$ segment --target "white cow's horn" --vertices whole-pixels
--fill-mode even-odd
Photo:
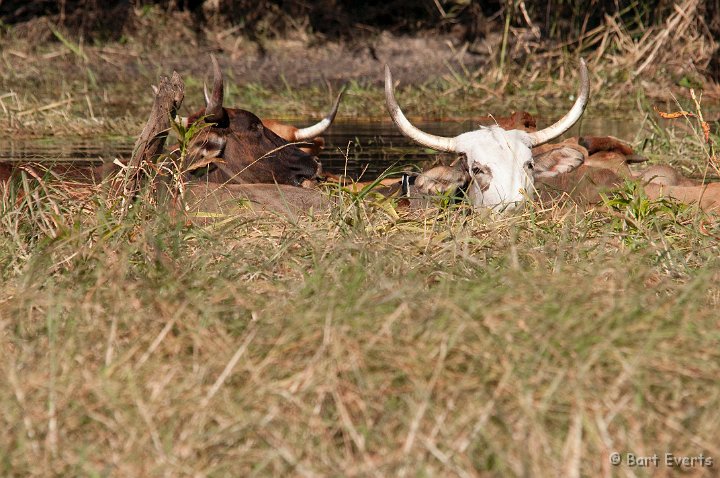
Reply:
[[[305,128],[298,129],[295,136],[296,141],[311,139],[320,135],[326,131],[334,120],[338,110],[340,102],[347,88],[347,83],[341,89],[337,97],[329,114],[316,124]]]
[[[402,112],[394,96],[392,76],[389,68],[386,64],[385,69],[385,88],[386,104],[393,121],[402,133],[413,140],[422,145],[439,151],[452,152],[456,152],[456,143],[455,138],[450,138],[429,134],[424,132],[412,125]]]
[[[553,125],[538,131],[529,134],[532,142],[532,146],[537,146],[548,142],[556,138],[564,133],[569,129],[579,120],[583,113],[588,102],[590,89],[588,71],[585,61],[581,58],[580,63],[580,88],[577,99],[569,112]]]

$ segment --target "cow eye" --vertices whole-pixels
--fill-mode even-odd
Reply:
[[[478,166],[474,166],[471,170],[472,174],[476,176],[481,175],[486,173],[486,172],[483,167]]]

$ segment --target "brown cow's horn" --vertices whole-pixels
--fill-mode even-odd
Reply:
[[[223,76],[218,62],[214,55],[211,54],[211,58],[213,71],[213,88],[211,96],[206,98],[205,120],[208,122],[220,122],[223,118],[223,106],[222,106],[224,94],[223,87]]]
[[[589,84],[588,70],[584,60],[580,58],[580,88],[577,99],[569,112],[553,125],[538,131],[529,134],[533,147],[546,143],[556,138],[567,131],[579,120],[583,113],[588,102],[590,89]]]
[[[402,112],[394,96],[392,76],[389,68],[386,64],[385,69],[385,88],[386,104],[393,121],[403,134],[422,145],[439,151],[456,152],[456,143],[455,138],[451,138],[433,135],[424,132],[412,125]]]
[[[329,114],[326,116],[319,122],[314,125],[304,128],[298,129],[295,136],[295,140],[298,141],[315,138],[327,130],[334,120],[336,115],[342,98],[347,88],[347,83],[341,89],[337,97]]]

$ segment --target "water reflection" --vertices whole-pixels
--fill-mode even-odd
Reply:
[[[326,147],[320,156],[324,170],[335,173],[346,173],[354,178],[373,179],[388,168],[422,164],[435,158],[437,153],[423,148],[402,136],[394,125],[389,121],[336,121],[325,135]],[[21,140],[6,140],[0,144],[0,161],[24,162],[29,161],[75,162],[83,164],[97,164],[117,158],[130,158],[135,138],[123,137],[119,138],[94,138],[69,140],[54,138],[45,138]],[[610,121],[603,119],[585,119],[569,132],[569,136],[580,134],[611,135],[630,142],[634,141],[641,125],[627,121]],[[470,120],[438,122],[416,122],[418,127],[430,133],[446,136],[453,136],[476,128],[477,124]],[[538,124],[548,124],[545,120],[539,119]]]
[[[132,150],[134,138],[70,139],[59,139],[54,137],[17,140],[4,140],[0,146],[0,162],[74,162],[82,164],[99,164],[106,160],[112,160],[118,157],[130,157]]]

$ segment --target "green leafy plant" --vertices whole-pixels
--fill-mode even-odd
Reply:
[[[649,198],[640,184],[636,181],[626,180],[621,187],[609,193],[602,194],[603,202],[614,214],[612,223],[615,231],[622,233],[625,244],[632,248],[640,247],[648,241],[655,232],[664,233],[681,223],[681,216],[688,210],[690,206],[669,198],[662,198],[654,200]]]

